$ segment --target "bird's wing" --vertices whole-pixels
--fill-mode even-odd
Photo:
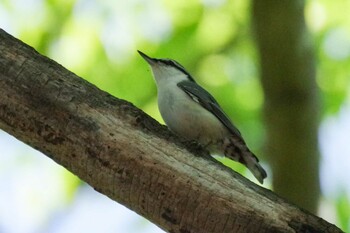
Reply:
[[[221,108],[218,103],[210,93],[209,93],[203,88],[197,84],[193,82],[189,81],[183,81],[177,84],[177,86],[183,90],[186,94],[188,94],[191,99],[196,102],[202,106],[217,117],[226,127],[232,134],[238,137],[243,140],[243,139],[239,130],[235,127],[227,116]]]

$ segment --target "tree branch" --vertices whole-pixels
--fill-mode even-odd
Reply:
[[[17,138],[42,152],[75,174],[103,194],[135,211],[169,232],[286,232],[342,232],[335,226],[284,201],[273,193],[254,184],[215,161],[199,148],[192,148],[183,144],[165,128],[128,102],[113,97],[73,74],[55,62],[39,54],[35,50],[0,30],[0,127]]]

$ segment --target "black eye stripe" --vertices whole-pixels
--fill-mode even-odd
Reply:
[[[187,75],[188,79],[192,81],[192,82],[196,82],[195,81],[191,75],[190,75],[188,71],[186,71],[184,67],[182,65],[175,61],[170,59],[157,59],[157,61],[167,65],[170,66],[177,68],[177,69],[182,71],[183,73]]]
[[[180,64],[173,60],[169,59],[159,59],[160,62],[165,64],[168,65],[176,67],[183,69],[185,68]]]

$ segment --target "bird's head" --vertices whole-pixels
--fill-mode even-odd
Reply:
[[[140,51],[138,51],[138,52],[147,62],[151,67],[152,69],[153,75],[157,83],[164,80],[164,81],[169,82],[171,81],[176,82],[180,82],[186,80],[192,81],[195,82],[191,75],[187,72],[183,66],[174,60],[170,59],[162,59],[152,58]]]

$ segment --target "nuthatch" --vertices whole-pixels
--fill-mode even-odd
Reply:
[[[267,177],[266,171],[262,168],[257,157],[249,150],[240,132],[233,124],[224,112],[212,95],[196,83],[192,76],[186,71],[184,67],[175,61],[170,59],[158,59],[150,57],[140,51],[137,52],[146,60],[151,67],[158,91],[158,105],[160,113],[166,124],[174,133],[189,140],[194,140],[213,153],[220,154],[243,164],[250,170],[260,183],[263,183],[263,179]]]

